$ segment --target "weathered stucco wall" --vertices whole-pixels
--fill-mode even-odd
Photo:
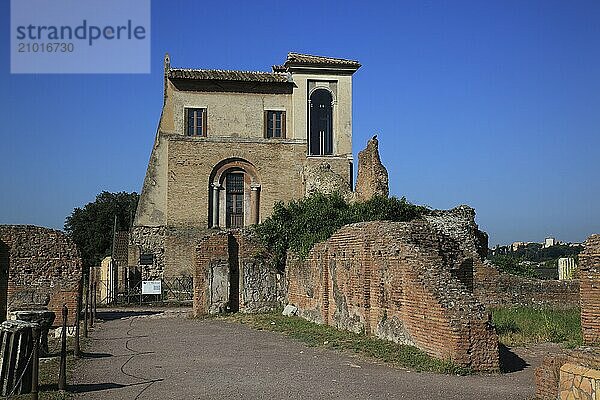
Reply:
[[[46,306],[56,314],[55,325],[60,325],[62,321],[62,306],[66,303],[69,310],[68,323],[73,325],[76,306],[80,290],[82,271],[82,264],[75,244],[64,232],[41,227],[26,225],[8,225],[0,227],[0,270],[8,270],[7,303],[8,311],[20,309],[36,308]]]
[[[459,364],[470,366],[477,370],[497,370],[499,365],[498,357],[497,338],[488,313],[456,275],[458,271],[466,277],[470,276],[464,263],[476,252],[464,253],[455,239],[438,231],[426,219],[407,223],[379,222],[359,223],[345,226],[325,242],[317,244],[303,261],[289,257],[286,273],[286,281],[288,302],[298,307],[300,315],[310,320],[358,332],[362,331],[379,337],[417,346],[433,356],[450,359]],[[460,224],[460,215],[453,219]]]
[[[291,122],[292,106],[290,94],[227,93],[178,91],[170,81],[165,108],[170,109],[170,113],[163,115],[160,127],[162,132],[185,135],[185,108],[205,108],[207,112],[207,136],[215,138],[223,137],[244,138],[264,138],[264,111],[269,110],[286,111],[286,122],[287,138],[306,139],[306,135],[296,135]]]
[[[338,75],[294,73],[292,75],[295,84],[292,97],[293,112],[292,123],[296,138],[300,138],[307,139],[308,103],[310,89],[309,86],[322,87],[332,92],[334,97],[333,116],[333,122],[334,140],[333,153],[339,155],[352,156],[352,75]],[[314,82],[312,85],[310,81]]]

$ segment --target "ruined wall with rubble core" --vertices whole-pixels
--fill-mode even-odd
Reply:
[[[358,168],[354,199],[360,201],[366,201],[377,195],[387,197],[389,194],[389,180],[387,170],[381,162],[379,153],[377,136],[376,135],[368,141],[366,148],[358,153]]]
[[[0,227],[0,270],[8,271],[7,288],[7,299],[6,303],[8,311],[46,307],[56,313],[55,326],[62,325],[62,307],[65,303],[69,309],[68,324],[73,324],[75,320],[75,312],[81,285],[82,269],[82,263],[75,243],[64,232],[46,228],[28,225],[6,225]]]
[[[369,222],[347,225],[336,232],[330,239],[314,246],[305,261],[289,256],[286,272],[287,301],[298,307],[299,315],[311,321],[357,332],[361,332],[400,343],[413,345],[438,358],[449,359],[458,364],[482,371],[496,371],[499,367],[497,337],[488,313],[469,290],[477,249],[455,239],[469,230],[467,226],[459,227],[467,217],[460,214],[465,211],[459,208],[433,217],[441,219],[434,223],[424,219],[407,222]]]
[[[462,256],[457,260],[447,260],[453,274],[463,282],[473,293],[480,302],[489,307],[512,306],[571,308],[579,306],[579,281],[575,280],[570,281],[546,280],[523,277],[505,273],[498,270],[496,266],[485,260],[488,249],[488,238],[486,233],[479,230],[475,220],[475,211],[470,207],[463,205],[448,211],[436,210],[424,217],[432,226],[437,231],[456,240],[459,244]],[[465,259],[468,264],[473,260],[472,271],[463,263]]]

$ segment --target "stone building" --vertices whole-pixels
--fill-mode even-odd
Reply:
[[[283,65],[272,66],[272,72],[254,72],[171,68],[169,54],[164,58],[164,98],[163,107],[130,238],[129,266],[135,266],[141,271],[143,279],[185,275],[193,273],[195,244],[212,228],[238,228],[258,223],[270,215],[274,203],[303,197],[307,190],[307,172],[325,165],[341,183],[351,189],[353,172],[352,145],[352,77],[361,65],[357,61],[293,53],[289,53]]]

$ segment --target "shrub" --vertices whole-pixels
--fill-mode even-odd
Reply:
[[[273,214],[262,223],[254,227],[256,233],[263,243],[274,256],[276,264],[281,271],[284,267],[288,249],[298,253],[301,257],[305,257],[313,246],[317,243],[327,239],[341,227],[351,223],[378,220],[401,221],[410,221],[428,212],[427,208],[411,204],[403,198],[376,196],[367,201],[349,204],[338,194],[327,195],[318,193],[306,198],[292,201],[286,205],[280,202],[274,206]]]

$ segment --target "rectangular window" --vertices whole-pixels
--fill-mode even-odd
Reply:
[[[265,138],[286,138],[286,111],[265,111]]]
[[[153,260],[154,258],[152,253],[148,253],[144,254],[140,254],[140,258],[139,263],[141,265],[151,265],[153,264]]]
[[[206,136],[207,128],[207,113],[206,108],[185,108],[186,120],[186,132],[187,136]]]

